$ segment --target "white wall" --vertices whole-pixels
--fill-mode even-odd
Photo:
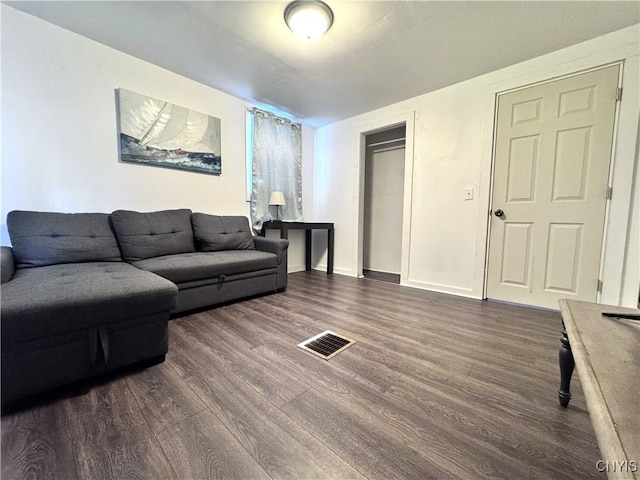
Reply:
[[[249,215],[245,194],[245,102],[241,100],[110,48],[6,6],[1,5],[2,29],[2,206],[1,234],[3,246],[10,244],[6,228],[6,213],[14,209],[71,212],[110,212],[119,208],[143,211],[186,207],[204,213]],[[216,176],[118,162],[115,89],[123,88],[203,112],[221,119],[222,137],[222,175]],[[303,126],[303,193],[305,214],[313,215],[313,164],[314,130]],[[293,237],[288,260],[292,270],[304,268],[303,242]]]
[[[410,221],[405,223],[408,267],[403,284],[478,298],[483,296],[491,169],[491,156],[495,93],[625,59],[623,83],[624,93],[620,107],[613,175],[614,193],[609,212],[603,270],[604,291],[600,300],[604,303],[634,305],[630,299],[637,299],[640,280],[638,276],[638,252],[640,248],[637,221],[630,222],[631,215],[638,215],[638,208],[631,213],[634,167],[637,163],[636,144],[638,138],[640,26],[636,25],[550,54],[321,128],[316,131],[314,215],[318,219],[335,222],[335,272],[357,275],[358,223],[359,198],[358,189],[361,165],[360,150],[361,134],[370,125],[383,126],[387,118],[390,123],[399,116],[410,118],[415,114],[412,166],[407,173],[411,187],[409,207]],[[315,252],[320,269],[327,260],[320,246]],[[464,193],[466,187],[474,187],[475,200],[465,201]],[[407,130],[408,144],[411,132]]]

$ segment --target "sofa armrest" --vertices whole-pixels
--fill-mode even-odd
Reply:
[[[288,278],[288,261],[287,257],[289,241],[285,239],[268,239],[264,237],[254,236],[255,249],[267,252],[272,253],[277,255],[277,260],[278,264],[277,271],[277,287],[278,291],[282,291],[286,289]]]
[[[276,254],[278,258],[278,264],[280,265],[284,257],[286,261],[286,255],[289,244],[289,241],[285,239],[268,239],[264,237],[254,236],[254,241],[256,249],[267,252]]]
[[[14,259],[11,247],[6,246],[2,246],[0,249],[1,262],[0,263],[0,273],[1,279],[0,283],[5,283],[10,281],[15,271]]]

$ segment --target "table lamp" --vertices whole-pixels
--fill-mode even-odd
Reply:
[[[279,191],[273,191],[270,196],[269,203],[270,206],[276,206],[277,210],[277,220],[279,220],[279,210],[281,205],[286,205],[283,192]]]

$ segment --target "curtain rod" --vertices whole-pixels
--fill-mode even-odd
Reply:
[[[247,107],[247,112],[251,113],[255,115],[256,113],[265,115],[266,116],[270,116],[277,120],[282,122],[291,124],[293,126],[300,128],[302,127],[302,124],[291,119],[286,117],[280,116],[277,114],[268,110],[258,107]]]
[[[388,151],[399,150],[404,150],[406,147],[403,145],[399,145],[397,146],[383,147],[381,148],[372,150],[371,154],[383,153]]]
[[[389,144],[392,143],[394,143],[407,140],[406,139],[406,137],[402,137],[402,138],[395,139],[384,141],[373,143],[365,146],[367,147],[371,147]]]

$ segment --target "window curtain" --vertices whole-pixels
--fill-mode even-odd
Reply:
[[[253,144],[251,148],[252,157],[251,217],[253,228],[257,233],[261,230],[263,222],[276,219],[278,208],[280,220],[293,221],[303,221],[302,200],[302,150],[301,125],[254,107],[248,111],[252,117],[252,140]],[[279,207],[269,205],[270,194],[275,191],[283,192],[285,200],[285,205]]]

